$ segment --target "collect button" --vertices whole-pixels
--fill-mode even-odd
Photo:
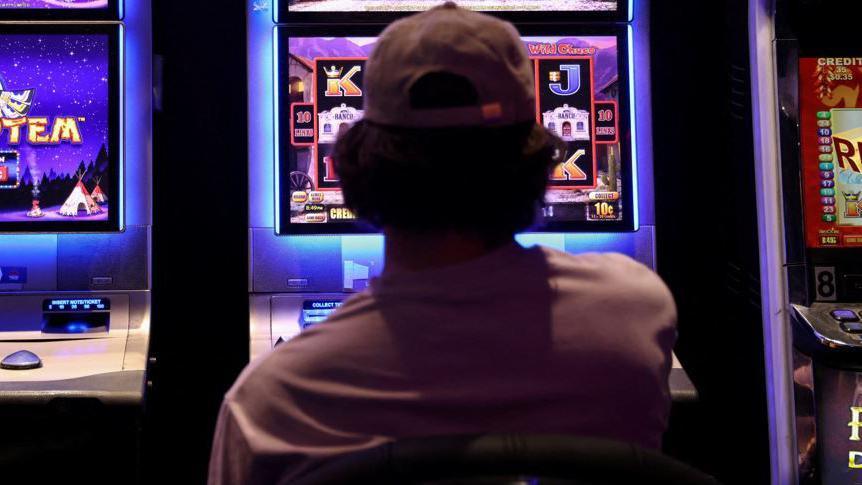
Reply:
[[[857,333],[862,333],[862,322],[842,322],[840,325],[845,332],[850,333],[859,334]]]
[[[860,319],[858,315],[854,311],[845,309],[836,309],[831,312],[831,316],[836,320],[840,322],[858,322]]]

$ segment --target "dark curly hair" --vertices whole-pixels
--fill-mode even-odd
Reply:
[[[537,123],[531,122],[508,126],[462,127],[426,129],[384,126],[365,120],[357,123],[339,137],[332,154],[347,206],[361,218],[378,227],[391,227],[418,233],[429,233],[451,231],[470,234],[489,239],[510,236],[531,226],[543,200],[549,173],[561,148],[559,139]],[[443,91],[450,107],[453,96],[452,82],[448,78],[441,89],[428,86],[426,95],[411,100],[415,106],[438,108],[444,103],[433,98]],[[459,104],[469,103],[471,97],[468,93]]]

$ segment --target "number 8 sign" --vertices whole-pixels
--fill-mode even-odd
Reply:
[[[837,289],[836,282],[835,267],[828,267],[818,266],[814,268],[814,282],[817,301],[837,301]]]

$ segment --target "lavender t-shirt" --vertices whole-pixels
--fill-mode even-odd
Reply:
[[[668,378],[675,335],[676,308],[667,287],[650,269],[621,254],[588,254],[575,256],[545,248],[525,248],[512,244],[471,262],[428,271],[387,274],[373,281],[370,289],[351,298],[327,320],[250,364],[224,398],[216,431],[208,481],[213,484],[284,483],[326,458],[375,446],[400,437],[501,432],[571,434],[606,437],[658,448],[670,408]]]

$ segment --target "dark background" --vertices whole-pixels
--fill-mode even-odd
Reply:
[[[769,452],[761,311],[751,95],[747,30],[747,1],[726,0],[702,3],[688,11],[683,21],[678,2],[652,1],[652,71],[658,272],[674,292],[679,312],[679,338],[676,352],[700,392],[700,402],[692,406],[677,406],[666,442],[668,451],[731,484],[769,484]]]
[[[682,22],[678,2],[652,1],[652,59],[658,263],[660,272],[674,292],[680,311],[680,339],[677,351],[702,394],[700,403],[675,407],[667,450],[730,483],[768,483],[768,451],[759,288],[749,74],[745,2],[726,0],[691,10]],[[239,0],[214,5],[204,0],[154,1],[155,53],[163,58],[162,110],[155,117],[154,300],[152,354],[158,360],[150,372],[154,383],[148,401],[143,463],[145,482],[204,483],[213,425],[221,398],[248,360],[247,173],[235,164],[248,159],[247,116],[245,5]]]
[[[153,1],[154,53],[163,59],[161,111],[155,114],[154,164],[153,295],[152,355],[158,359],[151,372],[154,384],[148,399],[143,468],[146,483],[204,483],[214,421],[222,396],[248,360],[249,334],[247,255],[248,220],[246,64],[245,2],[238,0],[216,3],[203,0]]]

